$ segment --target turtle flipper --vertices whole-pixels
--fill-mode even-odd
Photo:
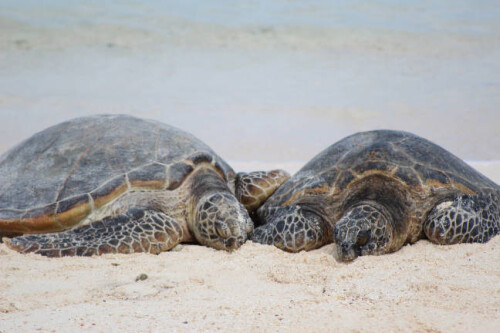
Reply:
[[[273,194],[276,189],[283,183],[291,177],[285,170],[275,169],[277,170],[266,171],[258,171],[247,173],[238,173],[235,186],[235,194],[238,201],[242,203],[250,214],[262,205],[269,196]]]
[[[32,252],[51,257],[74,256],[84,256],[99,255],[107,253],[123,253],[146,252],[157,254],[170,249],[183,240],[183,229],[175,220],[163,213],[156,211],[137,209],[129,209],[126,213],[102,219],[93,223],[58,233],[41,234],[22,236],[4,240],[8,247],[23,253]]]
[[[490,197],[486,199],[479,198],[478,196],[464,195],[456,198],[452,201],[447,201],[438,205],[432,210],[424,224],[424,232],[431,241],[442,245],[446,244],[469,243],[477,242],[482,243],[486,242],[500,232],[499,209],[498,204]]]
[[[305,210],[298,206],[285,206],[287,207],[270,208],[272,216],[270,222],[255,229],[252,237],[252,241],[263,244],[273,245],[283,250],[291,252],[298,252],[302,250],[312,250],[326,244],[331,234],[329,224],[323,220],[320,216],[310,211]]]

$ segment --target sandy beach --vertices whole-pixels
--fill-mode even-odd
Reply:
[[[473,2],[441,1],[354,0],[329,2],[319,1],[222,0],[210,1],[158,1],[70,2],[61,0],[35,1],[0,0],[0,154],[39,131],[67,119],[95,114],[120,113],[161,121],[186,130],[207,143],[237,171],[283,168],[293,173],[325,147],[354,132],[384,128],[409,131],[439,144],[500,184],[500,9],[496,0],[478,0]],[[196,245],[183,245],[163,254],[106,255],[99,257],[50,259],[36,255],[21,255],[0,244],[0,333],[26,332],[498,332],[500,327],[500,235],[486,244],[438,246],[423,240],[390,255],[362,257],[348,264],[336,261],[334,244],[306,253],[291,254],[249,242],[231,254]]]
[[[129,332],[200,331],[244,332],[257,331],[283,332],[380,331],[447,332],[497,332],[500,324],[500,236],[485,244],[437,246],[423,240],[394,254],[376,257],[361,257],[349,264],[338,263],[334,258],[334,244],[314,251],[289,254],[272,247],[248,243],[232,254],[194,245],[184,245],[174,251],[161,254],[106,255],[101,257],[49,259],[35,255],[20,255],[0,245],[2,269],[0,308],[0,332],[73,332],[78,331],[101,332],[125,331]],[[146,280],[137,279],[143,274],[148,275]]]

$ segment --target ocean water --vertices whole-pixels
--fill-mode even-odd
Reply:
[[[63,120],[96,113],[124,113],[159,120],[184,129],[201,138],[228,160],[240,166],[247,162],[300,164],[343,137],[358,131],[385,128],[406,130],[428,138],[464,159],[488,164],[500,162],[500,8],[497,1],[395,1],[295,1],[291,0],[229,1],[28,1],[0,0],[0,153],[36,132]]]

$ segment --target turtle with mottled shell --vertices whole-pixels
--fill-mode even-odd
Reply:
[[[242,245],[253,228],[253,224],[243,204],[251,204],[248,209],[255,210],[289,175],[280,171],[235,174],[231,167],[204,143],[186,132],[158,122],[121,115],[100,115],[71,120],[49,128],[29,138],[0,157],[0,235],[7,246],[21,252],[33,252],[48,256],[85,255],[143,252],[157,253],[171,249],[178,243],[195,241],[217,249],[233,250]]]
[[[338,260],[348,261],[362,255],[377,255],[396,251],[406,244],[425,238],[437,244],[449,244],[479,242],[486,242],[500,232],[500,186],[469,166],[451,153],[427,140],[407,132],[384,130],[354,134],[330,146],[315,157],[277,190],[256,212],[257,218],[262,225],[255,229],[251,240],[259,243],[272,244],[284,250],[294,252],[314,249],[328,243],[336,242]]]

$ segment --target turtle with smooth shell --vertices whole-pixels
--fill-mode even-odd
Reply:
[[[348,261],[362,255],[377,255],[396,251],[406,244],[425,237],[436,244],[449,244],[479,242],[486,242],[500,232],[500,187],[449,152],[426,139],[402,131],[380,130],[354,134],[330,146],[315,157],[278,189],[257,211],[257,219],[262,225],[254,230],[252,240],[259,243],[272,244],[284,250],[294,252],[314,249],[331,242],[336,242],[338,260]]]
[[[122,115],[99,115],[71,120],[47,129],[29,138],[0,157],[0,235],[12,237],[2,239],[7,246],[21,252],[33,252],[48,256],[85,255],[142,252],[158,253],[170,249],[180,242],[197,242],[218,249],[233,250],[243,244],[254,226],[242,202],[258,207],[289,175],[280,171],[235,174],[231,167],[203,142],[181,130],[159,122]]]

